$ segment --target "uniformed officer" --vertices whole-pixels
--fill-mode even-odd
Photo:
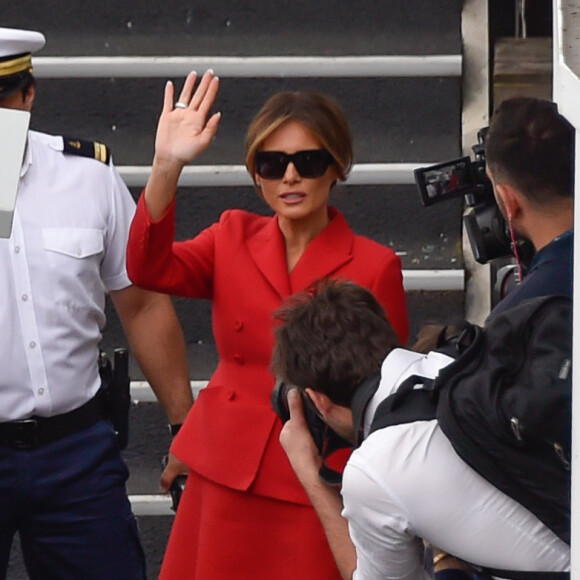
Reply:
[[[105,291],[109,294],[123,324],[132,350],[173,425],[180,425],[192,403],[183,336],[169,298],[133,287],[125,271],[125,245],[135,203],[102,146],[29,131],[20,177],[11,236],[0,240],[0,537],[0,578],[5,578],[13,535],[19,531],[26,566],[31,579],[133,580],[145,578],[145,560],[124,485],[129,473],[121,458],[111,423],[104,419],[98,363],[98,346],[105,321]],[[44,36],[37,32],[0,28],[0,107],[31,111],[36,94],[30,55],[45,45]],[[163,483],[182,469],[173,458]]]

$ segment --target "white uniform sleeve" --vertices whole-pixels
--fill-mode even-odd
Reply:
[[[424,549],[422,541],[409,530],[408,519],[400,505],[392,495],[364,472],[351,456],[344,472],[342,493],[344,504],[343,516],[348,520],[350,534],[357,550],[357,567],[353,575],[353,580],[428,580],[430,576],[423,566],[423,557]]]
[[[131,285],[126,268],[126,247],[130,225],[135,212],[136,205],[130,193],[111,160],[109,167],[110,191],[110,209],[108,221],[108,228],[105,238],[105,253],[101,268],[101,276],[107,291],[122,289]]]

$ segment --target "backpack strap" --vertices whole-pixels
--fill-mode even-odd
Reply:
[[[414,375],[407,378],[398,386],[397,391],[380,403],[373,417],[370,432],[393,425],[418,421],[432,420],[436,418],[440,388],[445,384],[446,378],[464,370],[479,352],[479,346],[483,336],[482,328],[466,321],[450,326],[444,327],[438,339],[436,351],[446,355],[455,360],[441,370],[435,379]],[[362,422],[370,398],[375,394],[380,380],[380,376],[364,381],[355,394],[352,405],[353,416],[358,445],[362,444]]]
[[[445,385],[449,377],[455,376],[464,371],[477,356],[480,351],[480,345],[483,338],[483,330],[478,326],[465,321],[458,325],[454,325],[454,333],[440,336],[437,351],[456,360],[440,370],[437,376],[433,379],[417,375],[412,375],[404,380],[393,394],[380,403],[372,420],[370,432],[393,425],[418,421],[432,420],[437,418],[437,410],[440,389]]]
[[[436,351],[455,359],[455,362],[445,367],[440,371],[439,376],[446,378],[450,375],[452,376],[471,362],[478,354],[480,350],[483,337],[483,329],[477,325],[464,321],[459,329],[455,334],[449,337],[444,341],[438,344]]]
[[[381,377],[380,373],[375,376],[364,380],[357,389],[352,399],[351,406],[353,417],[353,424],[357,447],[361,445],[363,440],[363,432],[364,418],[366,410],[370,401],[378,389],[380,383]]]
[[[431,420],[436,418],[438,394],[434,389],[435,381],[426,377],[417,375],[411,375],[400,384],[396,392],[389,396],[378,405],[371,424],[370,432],[390,426],[417,421]],[[419,385],[423,385],[418,389],[414,388]]]
[[[474,341],[476,337],[477,326],[465,320],[463,320],[450,325],[444,326],[441,331],[437,339],[435,350],[455,359],[459,358],[463,353]]]

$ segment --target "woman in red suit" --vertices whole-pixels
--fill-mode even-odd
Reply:
[[[220,114],[209,114],[218,91],[218,79],[208,70],[195,90],[196,75],[188,75],[175,107],[173,85],[168,82],[158,127],[152,172],[138,206],[129,238],[128,271],[134,284],[174,295],[213,300],[213,331],[220,361],[207,387],[203,389],[173,443],[171,453],[187,465],[190,473],[171,533],[160,576],[164,580],[298,580],[336,580],[340,578],[318,520],[278,441],[281,423],[269,405],[274,379],[269,370],[273,341],[273,313],[289,295],[305,289],[318,279],[331,276],[351,280],[372,290],[382,304],[402,344],[407,340],[408,324],[400,261],[392,250],[353,233],[340,212],[328,206],[329,192],[337,180],[344,180],[352,162],[352,140],[343,113],[332,101],[316,93],[282,93],[270,98],[249,127],[246,142],[246,165],[260,195],[275,213],[271,218],[237,210],[224,211],[218,222],[187,241],[174,242],[175,193],[181,169],[207,147],[217,130]],[[177,460],[172,456],[168,473],[175,474]]]

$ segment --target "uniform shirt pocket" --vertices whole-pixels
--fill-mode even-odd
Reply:
[[[47,228],[42,231],[43,237],[43,241],[45,250],[80,259],[101,253],[104,247],[102,231],[92,228]]]
[[[50,280],[54,298],[56,304],[70,308],[84,308],[102,310],[104,303],[104,289],[101,278],[100,268],[104,253],[104,240],[102,231],[95,228],[68,228],[47,228],[42,230],[43,243],[46,257],[52,273]]]

